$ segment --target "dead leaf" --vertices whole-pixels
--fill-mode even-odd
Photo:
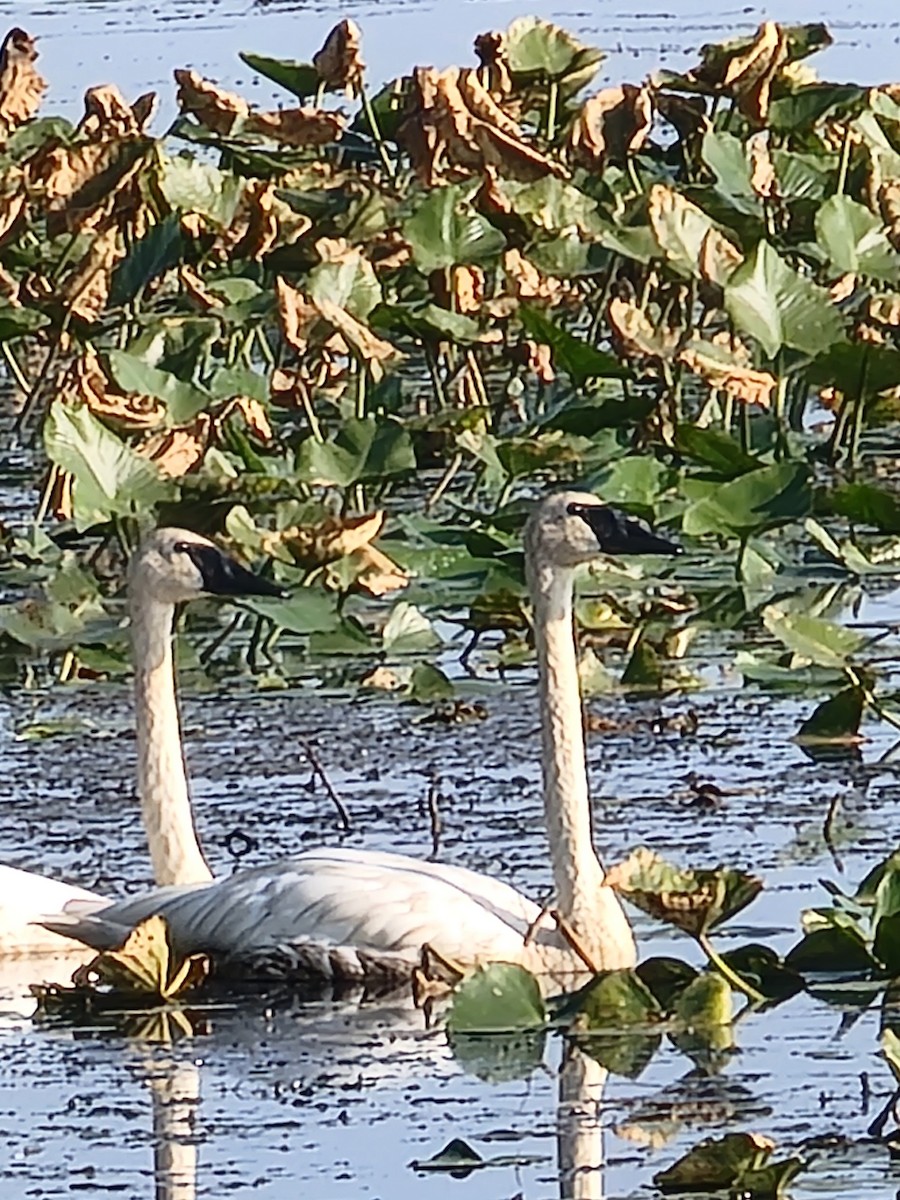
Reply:
[[[121,137],[137,136],[143,133],[144,128],[155,112],[158,98],[155,92],[143,94],[132,107],[126,102],[117,88],[111,84],[89,88],[84,95],[85,113],[78,128],[79,132],[93,140],[100,136]]]
[[[328,300],[320,299],[314,302],[319,313],[341,336],[348,347],[358,359],[366,363],[372,376],[373,381],[377,383],[383,376],[385,367],[394,364],[404,357],[402,353],[390,343],[378,338],[375,333],[346,310]]]
[[[6,166],[0,175],[0,246],[18,234],[26,217],[26,205],[27,201],[24,172],[11,164]]]
[[[354,553],[353,557],[361,567],[355,581],[355,587],[373,597],[380,597],[396,590],[400,590],[408,585],[411,576],[395,563],[385,554],[371,545],[367,545]]]
[[[177,86],[176,101],[181,112],[193,115],[210,130],[221,135],[228,135],[248,117],[250,111],[248,103],[241,96],[225,91],[193,70],[175,69],[174,76]]]
[[[0,140],[5,140],[17,126],[31,119],[39,106],[43,94],[47,87],[46,81],[39,75],[34,65],[38,56],[34,41],[23,29],[16,27],[8,32],[0,49]]]
[[[368,672],[360,680],[360,686],[387,691],[395,691],[402,686],[399,676],[394,671],[380,664]]]
[[[247,396],[237,396],[232,399],[232,407],[241,414],[249,430],[261,441],[268,442],[273,438],[273,432],[265,408],[258,400]]]
[[[481,82],[476,71],[451,68],[443,72],[430,68],[415,68],[407,101],[406,116],[397,133],[398,142],[408,151],[415,173],[425,185],[431,187],[446,179],[458,179],[474,173],[482,173],[489,167],[501,168],[505,177],[532,180],[551,174],[565,176],[565,169],[525,141],[517,124],[505,114]]]
[[[770,407],[772,395],[778,381],[770,373],[753,369],[743,364],[722,345],[696,337],[678,354],[679,361],[713,388],[721,391],[741,403],[758,405],[765,408]]]
[[[900,293],[893,293],[877,294],[870,297],[868,304],[868,314],[870,318],[881,324],[895,327],[900,325]]]
[[[356,517],[329,517],[315,525],[289,527],[274,536],[288,548],[297,565],[308,571],[338,560],[365,547],[378,535],[384,524],[385,514],[383,509],[375,512]]]
[[[779,192],[778,183],[770,153],[769,138],[769,130],[763,130],[751,136],[746,144],[751,170],[750,184],[755,193],[761,198],[769,200],[778,198]]]
[[[341,114],[320,109],[304,107],[274,111],[251,112],[243,125],[246,131],[263,135],[283,144],[301,148],[322,146],[339,140],[346,122]]]
[[[505,251],[503,257],[503,268],[507,284],[515,296],[521,300],[531,300],[536,299],[555,303],[560,299],[565,290],[561,281],[554,277],[545,275],[516,248]]]
[[[568,145],[573,156],[585,165],[598,167],[607,161],[624,162],[628,155],[638,152],[647,141],[653,118],[653,101],[650,89],[629,84],[607,88],[585,102],[577,115],[570,131]]]
[[[202,954],[179,959],[172,948],[168,926],[163,916],[155,915],[137,925],[120,950],[101,953],[86,967],[80,969],[73,981],[81,986],[93,976],[115,990],[132,994],[136,993],[168,1000],[198,985],[208,974],[208,962]],[[83,973],[82,980],[76,977]]]
[[[701,277],[707,282],[724,287],[737,267],[744,261],[744,255],[718,230],[712,227],[702,238],[698,259],[698,265]]]
[[[608,306],[608,318],[615,341],[626,355],[635,357],[668,358],[676,351],[681,335],[678,331],[655,324],[641,308],[629,301],[615,296]]]
[[[98,357],[91,348],[86,348],[69,367],[63,376],[59,386],[59,398],[71,405],[86,405],[97,416],[115,427],[128,432],[149,430],[158,427],[166,417],[165,404],[157,398],[143,395],[124,395],[112,389]]]
[[[354,21],[345,18],[331,29],[321,49],[313,55],[313,65],[326,89],[332,91],[346,90],[352,96],[358,95],[361,87],[365,66],[361,56],[361,31]]]
[[[772,83],[786,64],[789,52],[787,38],[783,28],[773,21],[766,21],[758,27],[755,37],[749,46],[729,56],[720,56],[690,73],[697,80],[722,90],[734,99],[741,113],[757,124],[764,124],[768,114]]]
[[[488,87],[491,93],[503,97],[509,95],[513,88],[505,46],[504,33],[494,31],[478,35],[474,41],[474,49],[482,68],[482,74],[487,71],[488,79]]]
[[[217,296],[210,292],[197,272],[190,265],[182,264],[178,269],[177,275],[179,283],[183,290],[199,307],[205,311],[224,308],[224,301]]]
[[[210,441],[212,418],[204,412],[187,425],[166,430],[153,435],[136,448],[138,454],[154,462],[163,474],[175,478],[181,478],[201,465]]]
[[[669,231],[674,220],[701,228],[710,224],[710,218],[702,209],[677,190],[662,184],[654,184],[650,190],[648,204],[648,217],[650,225],[661,246],[665,249],[669,240]],[[701,274],[708,281],[724,287],[734,270],[743,260],[743,255],[714,225],[702,237],[699,258]]]
[[[471,314],[479,312],[485,297],[485,279],[483,270],[475,266],[458,265],[450,269],[450,287],[448,288],[447,272],[440,270],[433,272],[429,280],[433,294],[438,304],[461,314]]]
[[[706,99],[701,96],[684,96],[666,92],[653,92],[653,102],[657,113],[674,128],[682,141],[686,142],[712,130],[712,123],[707,114]]]
[[[40,202],[48,217],[48,229],[54,236],[63,230],[87,230],[101,224],[114,212],[118,222],[130,216],[143,202],[140,192],[131,190],[131,186],[152,145],[151,140],[137,137],[124,139],[109,138],[68,147],[56,145],[51,139],[26,161],[25,168],[29,193]]]
[[[882,184],[877,190],[877,205],[883,220],[887,227],[887,235],[893,247],[900,250],[900,180],[891,180]]]
[[[526,365],[528,370],[534,374],[541,384],[551,384],[555,379],[555,374],[552,363],[552,351],[550,346],[543,343],[539,343],[527,338],[523,343],[527,352]]]
[[[97,234],[89,250],[59,290],[59,295],[68,310],[86,322],[95,322],[105,310],[108,298],[112,272],[116,264],[124,257],[125,253],[117,227],[114,225]]]
[[[301,355],[305,354],[308,348],[311,335],[320,317],[319,311],[305,295],[290,285],[281,277],[277,277],[275,285],[276,297],[282,332],[289,345]]]

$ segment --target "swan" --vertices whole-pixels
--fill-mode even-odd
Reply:
[[[138,786],[153,859],[155,881],[159,885],[208,881],[212,878],[197,847],[192,825],[174,694],[168,704],[156,706],[141,701],[152,694],[157,669],[171,686],[171,597],[179,597],[186,588],[179,575],[187,572],[190,595],[283,595],[282,589],[224,556],[212,543],[188,531],[171,529],[151,537],[131,574],[129,604],[137,652],[137,714]],[[42,958],[42,970],[56,969],[57,959],[68,967],[91,955],[73,941],[38,924],[44,915],[62,910],[71,903],[103,907],[111,901],[85,889],[6,865],[0,865],[0,959],[4,964],[2,982],[5,991],[14,977],[11,960]],[[30,968],[26,963],[14,979]]]
[[[681,549],[587,493],[563,490],[546,496],[531,515],[525,529],[526,578],[533,605],[539,679],[544,810],[555,889],[552,912],[544,910],[503,881],[464,868],[417,860],[407,855],[343,848],[312,849],[269,865],[213,880],[197,841],[184,773],[171,648],[174,605],[220,589],[229,562],[214,545],[166,528],[152,534],[137,553],[130,578],[133,647],[136,666],[137,735],[142,812],[159,889],[120,903],[100,906],[93,901],[73,900],[45,926],[99,950],[119,946],[134,926],[156,912],[164,916],[181,953],[207,953],[220,971],[245,978],[320,978],[343,981],[408,979],[426,947],[460,967],[499,960],[517,963],[557,982],[575,972],[630,966],[636,960],[632,930],[593,847],[572,607],[575,568],[604,554],[678,554]]]

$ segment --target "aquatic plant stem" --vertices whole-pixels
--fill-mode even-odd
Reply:
[[[844,131],[840,154],[838,177],[836,188],[836,195],[843,195],[846,184],[849,166],[851,143],[851,130],[850,121],[845,122]]]
[[[388,154],[387,147],[364,84],[360,81],[359,90],[360,98],[369,128],[378,150],[379,155],[387,175],[392,182],[396,181],[396,172],[395,165]]]
[[[714,967],[726,980],[732,987],[744,994],[754,1003],[766,1003],[766,997],[755,989],[726,963],[711,944],[706,933],[701,933],[697,937],[698,944]]]
[[[27,396],[30,388],[27,378],[7,342],[3,341],[0,345],[4,358],[15,381],[20,390]]]
[[[553,142],[556,132],[556,123],[558,103],[559,87],[558,83],[555,79],[550,81],[548,95],[548,99],[546,121],[546,137],[548,142]]]

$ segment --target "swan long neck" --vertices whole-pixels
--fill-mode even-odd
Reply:
[[[595,894],[603,882],[603,871],[593,847],[581,703],[573,625],[573,570],[529,561],[528,580],[534,608],[535,633],[539,673],[545,818],[550,846],[558,907],[564,917],[577,928],[588,924],[596,909]]]
[[[130,604],[135,674],[136,724],[138,788],[143,820],[150,850],[155,881],[160,886],[208,882],[213,878],[199,846],[193,819],[182,749],[178,708],[176,699],[172,641],[174,607],[133,588]]]

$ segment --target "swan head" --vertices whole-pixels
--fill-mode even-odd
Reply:
[[[572,568],[595,559],[604,554],[614,556],[641,554],[677,555],[682,553],[681,547],[650,530],[644,523],[609,506],[590,493],[570,490],[552,493],[539,503],[529,518],[525,534],[526,550],[532,560],[563,568]]]
[[[147,595],[162,603],[177,604],[208,595],[285,597],[286,591],[272,581],[251,572],[227,555],[211,541],[191,531],[173,527],[155,530],[145,538],[132,560],[129,575],[129,587],[134,594]]]

